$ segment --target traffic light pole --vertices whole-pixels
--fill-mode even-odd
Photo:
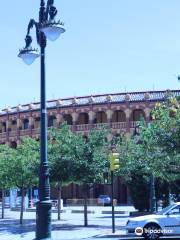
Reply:
[[[115,223],[114,208],[114,200],[113,202],[114,196],[114,171],[111,171],[111,199],[112,213],[112,233],[115,233]]]

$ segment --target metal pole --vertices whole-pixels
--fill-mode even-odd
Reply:
[[[155,213],[156,211],[156,203],[155,188],[155,181],[154,176],[155,175],[151,174],[150,185],[150,209],[152,213]]]
[[[41,96],[40,117],[41,115],[40,123],[41,121],[40,128],[40,157],[41,163],[40,161],[39,182],[39,201],[37,204],[37,210],[36,231],[36,239],[39,240],[43,239],[44,240],[50,240],[51,238],[51,210],[52,204],[50,200],[50,191],[49,176],[49,172],[47,152],[47,120],[46,97],[46,93],[45,70],[45,55],[46,39],[45,35],[41,32],[39,35],[40,39],[41,55],[41,65],[40,63],[41,79],[40,86]],[[43,0],[41,0],[41,4],[39,16],[39,22],[42,23],[45,12],[45,8],[44,6],[45,4]]]
[[[111,171],[111,199],[112,213],[112,233],[115,233],[115,223],[114,208],[114,201],[113,203],[114,195],[114,173],[115,172]]]

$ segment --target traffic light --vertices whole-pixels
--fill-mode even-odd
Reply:
[[[119,164],[119,153],[110,153],[109,157],[110,159],[110,170],[113,171],[119,169],[120,165]]]

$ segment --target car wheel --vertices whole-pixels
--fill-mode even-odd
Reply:
[[[143,230],[143,235],[146,240],[155,240],[159,239],[160,235],[162,235],[160,232],[161,229],[159,225],[154,223],[150,223],[146,225]]]

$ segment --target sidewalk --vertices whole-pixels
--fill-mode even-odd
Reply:
[[[71,209],[66,209],[66,212],[61,214],[61,220],[57,222],[57,214],[55,213],[52,214],[52,240],[73,240],[88,239],[95,238],[100,239],[104,237],[109,238],[115,238],[124,235],[125,231],[121,230],[125,225],[128,217],[124,216],[116,215],[116,230],[115,234],[112,234],[111,225],[111,214],[102,214],[97,211],[93,214],[88,214],[88,227],[83,226],[84,222],[83,221],[83,214],[77,213],[71,213]],[[13,212],[6,209],[5,218],[4,220],[0,219],[0,240],[29,240],[35,238],[35,212],[24,212],[24,221],[22,226],[20,226],[19,221],[19,212]]]

